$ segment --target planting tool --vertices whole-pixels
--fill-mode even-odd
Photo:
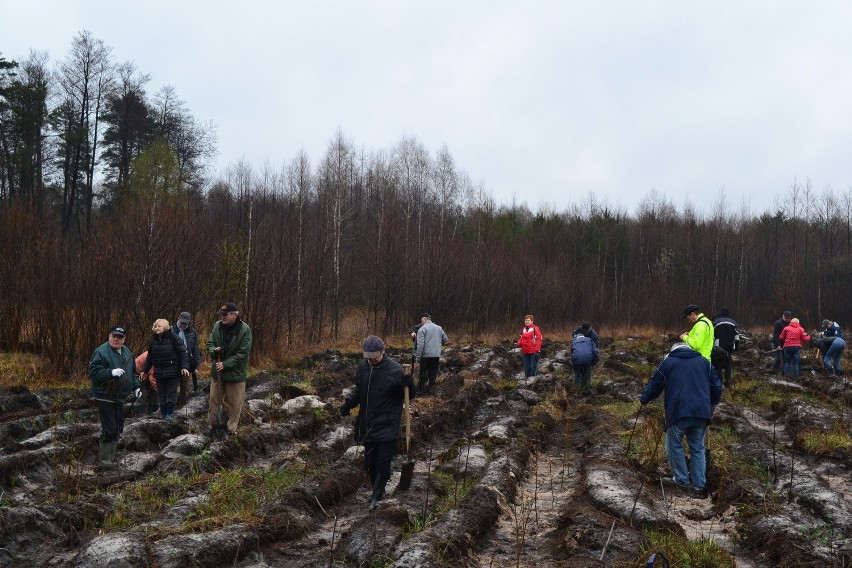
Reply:
[[[406,460],[402,466],[400,478],[396,490],[401,491],[405,491],[409,489],[412,481],[415,463],[411,458],[410,449],[411,433],[410,424],[411,426],[410,408],[409,404],[410,400],[409,386],[404,386],[404,405],[405,425],[406,447]],[[410,371],[409,365],[404,366],[407,373]]]
[[[218,392],[217,399],[217,424],[214,432],[214,436],[217,441],[224,441],[227,437],[227,426],[223,423],[222,408],[224,401],[223,382],[222,384],[221,373],[216,367],[216,375],[214,379],[216,382]],[[216,351],[216,363],[221,362],[221,351]]]

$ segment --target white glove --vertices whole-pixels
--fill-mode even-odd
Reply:
[[[124,375],[125,373],[124,369],[118,368],[114,368],[111,373],[113,377],[120,377]]]
[[[137,401],[138,400],[141,398],[142,394],[141,389],[137,388],[135,391],[135,396]]]

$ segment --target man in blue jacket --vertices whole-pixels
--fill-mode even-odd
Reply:
[[[589,390],[592,373],[592,366],[598,363],[599,355],[596,345],[591,338],[584,335],[578,332],[574,335],[571,347],[571,360],[572,366],[575,372],[575,382],[581,392],[585,393]]]
[[[826,371],[832,374],[841,375],[842,371],[841,365],[842,357],[846,344],[843,336],[842,329],[838,323],[828,319],[822,320],[823,333],[823,337],[827,340],[828,344],[824,354],[823,360]]]
[[[673,478],[663,479],[665,483],[691,489],[695,494],[704,495],[706,491],[706,481],[705,432],[719,402],[723,388],[715,371],[709,361],[687,344],[682,342],[675,344],[668,355],[654,372],[646,388],[639,398],[643,406],[664,392],[666,443],[666,455],[673,472]],[[690,466],[688,471],[682,441],[686,437],[690,453]]]

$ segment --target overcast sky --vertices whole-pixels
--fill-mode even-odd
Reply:
[[[52,63],[65,58],[74,36],[85,28],[111,48],[118,61],[134,61],[141,72],[150,74],[149,93],[171,84],[197,119],[217,124],[219,155],[214,167],[219,171],[243,158],[253,165],[289,163],[302,148],[318,164],[337,131],[366,150],[391,149],[403,136],[414,137],[434,153],[444,145],[475,184],[482,184],[499,203],[526,202],[533,210],[543,205],[560,210],[593,194],[600,201],[632,211],[653,188],[680,207],[686,203],[707,214],[723,193],[730,206],[758,213],[771,208],[793,183],[809,180],[816,191],[847,192],[852,185],[852,30],[852,2],[734,1],[470,1],[252,0],[240,1],[0,0],[0,54],[9,59],[24,59],[31,48],[48,51]]]

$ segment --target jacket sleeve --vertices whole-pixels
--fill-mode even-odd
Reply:
[[[425,345],[426,333],[425,326],[421,326],[417,331],[416,346],[416,351],[415,355],[417,359],[422,357]]]
[[[178,337],[174,337],[174,346],[178,356],[180,363],[180,368],[189,370],[190,366],[189,355],[186,349],[184,342]]]
[[[146,356],[144,360],[143,366],[141,372],[143,373],[147,373],[152,369],[153,363],[152,357]],[[146,353],[150,355],[152,353],[151,348],[152,350],[152,344],[150,340],[148,346]]]
[[[687,336],[685,341],[691,348],[700,352],[708,343],[712,346],[713,340],[712,325],[710,325],[704,320],[699,319],[693,326]]]
[[[88,373],[94,385],[100,386],[112,378],[111,371],[111,366],[108,361],[105,360],[99,348],[93,354],[88,367]]]
[[[212,357],[214,353],[217,346],[216,344],[215,335],[219,325],[218,321],[214,325],[208,337],[206,342],[208,354]]]
[[[659,366],[654,372],[648,384],[643,392],[640,396],[640,403],[645,404],[651,400],[655,399],[663,392],[665,384],[665,376]]]
[[[359,379],[362,369],[360,365],[354,377],[353,382],[354,385],[347,397],[344,398],[343,408],[346,412],[360,405],[360,386],[361,382]]]
[[[448,342],[448,338],[445,332],[441,328],[441,338],[442,344],[446,344]]]

